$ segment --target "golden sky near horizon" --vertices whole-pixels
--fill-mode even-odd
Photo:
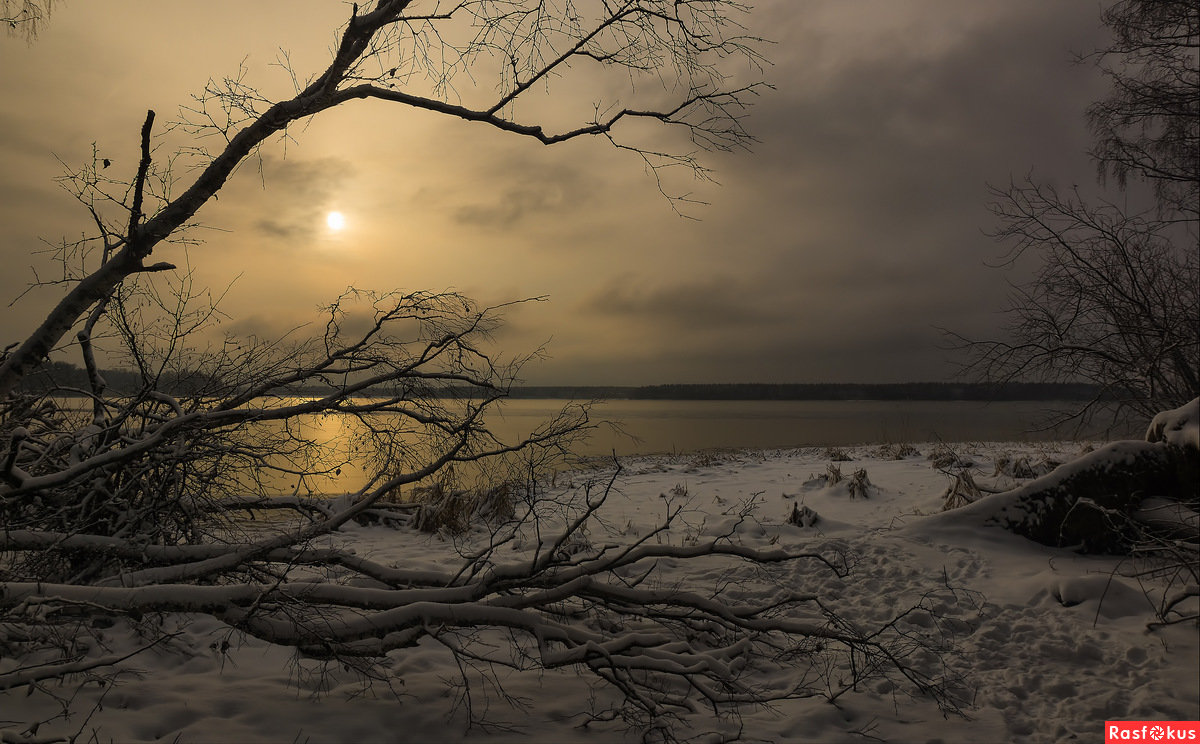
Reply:
[[[225,292],[223,330],[273,336],[317,317],[313,310],[347,288],[457,290],[486,304],[545,294],[550,300],[513,309],[498,342],[516,354],[549,342],[548,358],[524,370],[528,382],[548,384],[652,384],[670,382],[886,382],[947,379],[953,371],[938,326],[985,335],[997,326],[1008,275],[985,265],[1002,251],[988,236],[987,186],[1033,173],[1064,185],[1094,183],[1083,109],[1105,89],[1094,67],[1073,63],[1072,52],[1089,51],[1105,41],[1092,0],[965,2],[961,0],[762,0],[746,19],[751,32],[771,39],[765,79],[774,85],[751,110],[746,125],[760,141],[751,152],[706,156],[719,184],[682,184],[707,203],[678,217],[638,158],[592,138],[549,147],[483,126],[383,103],[352,103],[320,115],[241,169],[199,216],[198,245],[159,247],[154,257],[194,268],[196,282]],[[278,61],[282,48],[301,78],[322,70],[348,5],[334,0],[160,3],[60,1],[36,41],[0,36],[0,288],[0,347],[21,339],[61,289],[42,288],[9,305],[34,277],[55,271],[45,246],[88,231],[88,214],[54,181],[65,169],[91,160],[93,142],[116,178],[134,177],[139,131],[147,109],[158,112],[158,133],[209,79],[239,74],[271,96],[291,90]],[[557,125],[613,91],[613,80],[580,76],[540,104],[540,117]],[[178,132],[158,141],[157,159],[184,142]],[[654,143],[685,150],[687,144],[653,133]],[[467,78],[459,78],[464,101],[473,95]],[[342,215],[341,229],[330,228],[330,212]],[[480,75],[474,82],[489,92],[493,83]]]

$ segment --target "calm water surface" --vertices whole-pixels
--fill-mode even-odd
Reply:
[[[613,400],[598,405],[594,417],[619,423],[626,436],[601,428],[587,445],[584,454],[605,454],[615,450],[618,455],[681,452],[718,448],[775,448],[896,442],[961,441],[1042,441],[1060,439],[1090,439],[1101,435],[1098,431],[1041,430],[1055,409],[1069,407],[1070,403],[1022,402],[993,403],[926,401],[669,401]],[[505,403],[500,430],[527,432],[563,404],[560,400],[513,400]]]
[[[686,453],[712,449],[817,447],[893,442],[1032,441],[1105,438],[1097,432],[1044,429],[1055,408],[1070,408],[1068,403],[1024,402],[997,403],[909,401],[672,401],[612,400],[597,404],[592,413],[592,420],[610,422],[614,426],[600,426],[575,453],[585,456]],[[489,428],[505,441],[518,441],[554,415],[568,402],[560,399],[518,399],[505,401],[488,419]],[[307,487],[326,493],[355,490],[367,477],[350,464],[338,479],[311,479]],[[320,430],[332,440],[346,430],[324,416]],[[1144,428],[1129,434],[1139,437]]]
[[[1130,431],[1107,434],[1096,431],[1048,430],[1043,427],[1054,410],[1070,409],[1071,403],[1023,402],[998,403],[909,401],[672,401],[612,400],[596,404],[591,419],[613,424],[599,427],[577,451],[580,456],[685,453],[711,449],[818,447],[896,442],[1027,441],[1140,437],[1145,428],[1136,423]],[[489,428],[504,441],[517,442],[556,414],[568,402],[560,399],[518,399],[505,401],[488,419]],[[353,463],[343,467],[339,478],[310,478],[298,485],[293,477],[269,477],[270,490],[282,493],[298,490],[330,494],[358,489],[368,478]],[[300,427],[335,450],[342,450],[358,423],[351,417],[325,415],[301,417]],[[68,404],[84,406],[75,400]]]

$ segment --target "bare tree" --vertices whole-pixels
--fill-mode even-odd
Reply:
[[[375,100],[475,122],[549,145],[589,136],[605,137],[617,147],[638,153],[655,172],[675,165],[706,172],[693,155],[657,152],[619,139],[623,125],[632,120],[648,120],[683,129],[701,149],[734,149],[750,142],[741,120],[748,101],[765,84],[755,81],[728,85],[725,67],[730,56],[758,64],[757,44],[733,20],[745,7],[731,0],[639,0],[571,6],[559,13],[533,1],[463,0],[457,3],[378,0],[369,11],[355,5],[328,67],[300,85],[294,98],[272,102],[238,78],[211,83],[179,124],[190,133],[221,136],[224,146],[174,199],[146,188],[152,177],[151,135],[156,115],[150,111],[141,130],[141,161],[125,194],[94,193],[97,199],[115,199],[124,215],[115,222],[93,209],[104,254],[100,266],[75,283],[38,328],[0,363],[0,395],[12,390],[21,377],[40,364],[80,318],[130,275],[169,269],[170,262],[147,263],[155,249],[180,231],[254,150],[294,124],[338,106],[361,100]],[[670,81],[657,102],[642,108],[618,101],[598,103],[590,120],[556,133],[517,118],[526,100],[553,86],[555,78],[577,65],[626,71],[630,78],[660,76]],[[495,74],[495,88],[478,86],[465,106],[459,80],[490,70]]]
[[[8,33],[14,35],[20,35],[31,41],[36,37],[41,27],[49,17],[53,9],[54,0],[0,0],[0,24],[7,26]]]
[[[1026,257],[1040,264],[1031,280],[1014,288],[1005,339],[977,340],[954,336],[971,354],[965,372],[991,380],[1087,381],[1099,387],[1100,395],[1077,414],[1085,419],[1112,402],[1114,421],[1132,415],[1147,420],[1157,412],[1181,405],[1200,394],[1200,261],[1196,254],[1200,221],[1200,75],[1196,53],[1200,45],[1200,12],[1193,3],[1119,0],[1102,14],[1115,36],[1111,45],[1092,55],[1112,82],[1112,94],[1089,108],[1088,118],[1096,143],[1093,153],[1102,182],[1111,176],[1121,190],[1150,187],[1152,205],[1138,212],[1109,201],[1089,203],[1075,191],[1065,193],[1031,179],[993,190],[992,210],[1002,223],[994,237],[1010,246],[1006,266]]]
[[[1200,157],[1200,15],[1194,3],[1178,0],[1119,0],[1103,10],[1103,19],[1115,36],[1111,46],[1092,55],[1112,83],[1111,95],[1088,108],[1088,121],[1097,143],[1092,151],[1102,179],[1111,176],[1123,188],[1131,177],[1152,183],[1163,210],[1194,221],[1200,208]]]
[[[993,191],[992,211],[1004,221],[996,236],[1012,246],[1005,262],[1013,263],[1030,253],[1040,262],[1031,281],[1013,288],[1005,339],[967,342],[972,357],[967,370],[990,380],[1034,379],[1052,382],[1088,382],[1096,385],[1100,393],[1077,415],[1086,418],[1110,404],[1114,422],[1131,414],[1147,421],[1159,411],[1175,407],[1200,393],[1200,260],[1181,225],[1164,222],[1153,213],[1129,214],[1112,203],[1089,204],[1074,192],[1063,194],[1052,186],[1028,180]]]
[[[1002,493],[972,494],[976,501],[934,519],[977,521],[998,526],[1043,544],[1085,551],[1129,554],[1137,561],[1139,580],[1155,577],[1164,581],[1156,605],[1159,624],[1197,619],[1186,610],[1200,566],[1197,535],[1200,477],[1200,261],[1197,253],[1200,197],[1200,9],[1193,2],[1117,0],[1102,13],[1114,36],[1110,46],[1091,55],[1112,83],[1111,95],[1088,108],[1088,120],[1096,142],[1093,152],[1102,185],[1111,179],[1125,193],[1124,203],[1085,200],[1076,189],[1066,193],[1030,178],[993,190],[992,210],[1002,223],[994,235],[1010,247],[1003,263],[1011,265],[1024,258],[1038,262],[1031,280],[1013,288],[1005,339],[980,341],[951,334],[970,356],[964,371],[989,380],[1087,381],[1099,390],[1091,401],[1057,421],[1091,422],[1103,411],[1124,431],[1137,419],[1150,424],[1144,441],[1115,441],[1026,484]],[[1149,202],[1138,212],[1126,205]]]
[[[746,8],[730,0],[633,0],[555,5],[530,0],[380,0],[352,10],[327,68],[300,83],[289,100],[269,101],[239,76],[210,83],[172,126],[190,141],[180,156],[202,158],[192,182],[176,189],[172,158],[155,158],[152,111],[144,121],[136,170],[125,183],[94,159],[63,179],[94,221],[94,236],[60,245],[58,257],[64,296],[25,342],[9,346],[0,365],[0,519],[0,641],[6,657],[28,660],[0,674],[0,689],[104,671],[124,659],[87,652],[77,642],[114,615],[132,621],[168,611],[211,615],[244,633],[327,659],[375,658],[430,637],[448,647],[463,667],[579,667],[624,696],[621,715],[670,739],[669,722],[699,700],[718,712],[786,696],[822,694],[834,699],[867,677],[898,676],[951,710],[959,704],[939,670],[924,663],[933,642],[913,637],[905,622],[861,630],[816,599],[795,591],[751,606],[656,583],[659,558],[723,557],[764,567],[803,559],[839,571],[835,557],[743,548],[729,534],[689,546],[657,544],[679,514],[672,509],[659,530],[623,545],[591,545],[586,535],[612,484],[547,491],[541,478],[590,426],[588,405],[574,405],[517,441],[502,441],[488,426],[487,413],[507,395],[526,358],[504,359],[488,346],[502,308],[481,308],[455,294],[350,291],[328,306],[313,338],[232,339],[212,349],[189,344],[217,314],[216,299],[193,287],[178,248],[197,211],[257,149],[309,117],[362,99],[472,121],[547,145],[595,135],[641,158],[655,175],[675,166],[706,174],[693,153],[670,154],[620,138],[635,119],[681,129],[699,149],[734,149],[751,141],[741,124],[744,108],[763,83],[739,81],[727,65],[733,57],[755,69],[759,46],[735,21]],[[356,519],[412,528],[457,522],[450,510],[485,525],[482,547],[464,552],[460,566],[435,572],[388,567],[313,541]],[[618,71],[631,85],[627,98],[600,103],[578,126],[553,132],[523,117],[528,98],[556,90],[557,77],[576,67]],[[365,468],[367,484],[341,499],[314,498],[304,484],[353,463]],[[74,344],[87,373],[73,390],[37,372],[50,351]],[[761,689],[745,665],[808,665],[798,684],[783,690]],[[356,424],[343,450],[329,450],[309,424],[329,414]],[[119,359],[136,374],[132,386],[109,385],[104,359]],[[486,468],[484,486],[472,492],[449,476],[452,468]],[[498,550],[521,539],[533,542],[516,561]],[[148,618],[148,648],[164,636]],[[63,404],[63,393],[75,394],[82,408]],[[906,613],[937,614],[923,603]]]
[[[232,528],[231,514],[242,510],[287,508],[331,519],[330,505],[303,499],[305,480],[331,475],[356,460],[370,476],[349,513],[320,527],[327,532],[405,485],[427,478],[449,464],[478,461],[535,445],[560,450],[587,429],[587,405],[572,406],[521,443],[502,443],[487,430],[483,416],[506,394],[523,360],[500,363],[480,345],[498,321],[494,309],[478,309],[456,294],[349,292],[328,308],[324,333],[313,340],[269,343],[231,340],[216,350],[193,353],[182,344],[208,312],[176,309],[159,324],[147,322],[148,313],[133,317],[134,293],[125,285],[113,313],[139,371],[140,387],[124,392],[109,390],[93,359],[87,324],[79,337],[88,361],[89,387],[77,391],[51,385],[36,395],[11,396],[2,413],[11,438],[2,473],[5,529],[114,538],[134,544],[174,545],[210,541]],[[84,563],[52,548],[39,553],[35,568],[12,567],[15,574],[87,582],[131,566],[126,559]],[[335,414],[355,422],[358,431],[340,450],[331,448],[314,427],[313,417]],[[76,410],[60,401],[72,392],[89,404]],[[277,493],[284,478],[296,484],[289,498]],[[355,334],[342,328],[365,327]]]

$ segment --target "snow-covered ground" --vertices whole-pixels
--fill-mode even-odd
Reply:
[[[944,713],[894,680],[879,679],[830,702],[817,696],[742,710],[740,734],[746,741],[813,742],[909,742],[1102,741],[1104,720],[1200,719],[1200,643],[1193,623],[1148,630],[1155,588],[1131,577],[1137,567],[1126,561],[1046,548],[995,529],[931,523],[924,517],[941,512],[949,477],[928,458],[943,445],[918,444],[913,453],[875,446],[629,458],[590,538],[608,541],[634,540],[661,522],[667,503],[687,503],[684,519],[662,538],[684,544],[724,532],[747,502],[756,504],[752,518],[738,525],[733,539],[747,546],[820,552],[845,559],[853,570],[843,577],[801,561],[758,570],[734,559],[663,563],[667,577],[700,590],[722,584],[734,599],[768,595],[780,586],[815,595],[861,628],[883,624],[917,602],[934,611],[936,624],[913,629],[944,645],[941,652],[919,662],[939,667],[965,704],[963,716]],[[117,685],[67,685],[16,689],[0,695],[0,740],[47,740],[79,733],[78,741],[374,742],[479,741],[609,742],[639,739],[617,722],[587,721],[608,699],[592,677],[571,670],[500,672],[494,687],[477,680],[465,700],[453,656],[432,641],[389,655],[381,679],[365,680],[353,670],[298,658],[291,650],[244,637],[210,618],[167,616],[161,624],[176,635],[120,664]],[[355,525],[335,537],[378,562],[408,567],[452,565],[456,543],[441,536]],[[1001,488],[1017,482],[995,469],[999,459],[1036,465],[1079,455],[1081,444],[951,444],[959,458],[972,461],[979,484]],[[136,648],[145,642],[123,623],[103,631],[109,654]],[[701,712],[689,717],[680,738],[736,729]],[[786,518],[801,505],[819,517],[809,528],[788,524]],[[861,468],[871,484],[865,497],[850,495],[850,477]],[[834,465],[846,478],[835,485],[820,477]],[[793,683],[785,674],[761,682],[785,688]],[[18,660],[0,661],[0,672],[14,667]],[[576,482],[601,472],[571,475]],[[471,723],[468,710],[488,724]],[[798,663],[795,675],[812,671]]]

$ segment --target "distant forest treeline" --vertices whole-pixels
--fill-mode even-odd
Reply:
[[[643,400],[905,400],[950,401],[1089,400],[1097,395],[1099,388],[1086,384],[1039,383],[1006,383],[1002,384],[914,382],[885,384],[832,383],[760,384],[745,383],[723,384],[670,384],[635,387],[527,387],[514,390],[512,397],[534,398],[583,397]]]
[[[52,361],[46,363],[26,376],[19,385],[18,390],[27,393],[38,393],[53,392],[64,395],[87,395],[91,387],[86,370],[68,363]],[[133,394],[143,389],[142,377],[137,371],[117,369],[104,369],[99,371],[108,392],[120,394]],[[165,373],[157,382],[157,389],[178,395],[186,395],[202,387],[206,379],[198,373]]]
[[[915,382],[886,384],[832,383],[761,384],[747,383],[719,384],[670,384],[647,386],[525,386],[513,388],[510,398],[522,398],[664,400],[872,400],[995,401],[1084,400],[1093,398],[1099,393],[1096,386],[1079,383],[1034,383],[1012,382],[1002,384]],[[63,362],[50,362],[25,380],[22,387],[27,392],[45,392],[51,390],[68,393],[73,389],[83,392],[89,389],[86,372],[82,369]],[[104,370],[102,374],[110,390],[130,393],[141,389],[141,377],[135,372],[124,370]],[[190,374],[160,381],[163,390],[182,394],[195,389],[199,380]],[[295,389],[294,394],[322,394],[321,389]],[[465,389],[451,389],[446,395],[469,394]]]

